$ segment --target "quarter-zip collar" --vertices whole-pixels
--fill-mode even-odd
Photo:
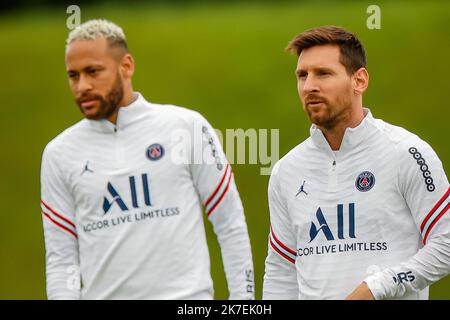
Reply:
[[[113,132],[124,129],[125,127],[139,119],[143,114],[142,110],[147,107],[147,102],[142,95],[138,92],[134,92],[133,94],[135,98],[133,102],[125,106],[121,106],[118,110],[117,122],[114,124],[106,119],[97,120],[93,120],[87,119],[90,126],[99,131],[107,133]]]
[[[369,137],[373,130],[375,120],[372,115],[371,111],[367,108],[363,108],[365,116],[361,122],[357,127],[353,128],[346,128],[340,148],[339,153],[345,152],[347,150],[356,147]],[[319,129],[314,123],[310,128],[310,135],[313,142],[318,148],[323,150],[331,154],[334,159],[334,154],[321,129]]]

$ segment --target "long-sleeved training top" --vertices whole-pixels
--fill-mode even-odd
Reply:
[[[149,103],[140,94],[134,93],[137,99],[128,106],[119,108],[116,126],[107,120],[83,120],[61,133],[46,146],[43,155],[41,173],[41,201],[46,251],[47,294],[49,299],[213,299],[213,287],[210,272],[210,260],[203,222],[203,208],[212,224],[220,245],[231,299],[254,299],[253,265],[249,239],[242,204],[234,181],[232,172],[213,128],[199,113],[180,107]]]
[[[310,129],[311,136],[292,150],[275,165],[268,188],[271,225],[264,281],[263,299],[343,299],[365,280],[376,299],[428,299],[428,286],[450,273],[450,243],[449,184],[441,162],[428,144],[412,133],[374,118],[369,110],[365,108],[365,118],[358,127],[346,129],[339,152],[332,151],[321,130],[314,125]]]

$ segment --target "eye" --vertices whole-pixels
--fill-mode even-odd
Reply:
[[[317,74],[320,76],[327,76],[331,74],[327,71],[321,71]]]
[[[68,75],[69,79],[74,80],[78,78],[78,73],[74,72],[69,72]]]
[[[298,79],[302,79],[302,80],[306,78],[307,77],[307,73],[305,72],[299,72],[301,73],[297,73],[297,77]]]

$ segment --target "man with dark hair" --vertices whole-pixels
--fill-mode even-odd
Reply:
[[[292,40],[287,49],[298,55],[296,74],[300,99],[311,122],[310,137],[292,150],[275,165],[270,179],[268,192],[271,224],[263,293],[265,299],[428,299],[428,286],[450,273],[450,243],[449,184],[441,162],[428,144],[412,133],[373,117],[370,110],[363,107],[362,98],[369,81],[364,48],[355,35],[339,27],[321,27],[304,32]]]
[[[214,130],[205,118],[195,111],[180,107],[147,102],[141,94],[133,91],[132,80],[135,64],[128,50],[122,28],[107,20],[90,20],[69,33],[66,50],[66,65],[70,87],[78,105],[85,118],[56,137],[45,148],[42,159],[41,182],[41,202],[46,250],[47,294],[49,299],[210,299],[214,298],[208,248],[206,240],[202,212],[203,207],[218,237],[231,299],[254,299],[252,254],[243,209],[231,170]]]

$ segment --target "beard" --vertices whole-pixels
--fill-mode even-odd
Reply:
[[[83,95],[75,100],[86,119],[95,120],[107,119],[117,111],[120,103],[122,101],[124,94],[124,89],[122,80],[117,73],[116,79],[110,91],[106,94],[106,98],[100,95],[94,94],[89,94]],[[95,113],[86,113],[81,106],[81,102],[90,100],[99,100],[99,105]]]
[[[339,100],[332,104],[325,98],[320,98],[323,100],[322,104],[319,108],[306,106],[305,109],[311,122],[317,126],[325,129],[330,130],[336,127],[346,115],[346,113],[351,107],[351,103],[350,99],[343,98]]]

